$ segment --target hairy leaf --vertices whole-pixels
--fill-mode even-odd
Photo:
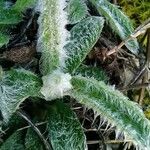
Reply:
[[[39,25],[38,35],[39,35],[38,39],[38,43],[37,45],[38,51],[41,51],[42,53],[41,59],[40,62],[40,68],[43,75],[46,75],[52,73],[54,70],[59,68],[59,67],[64,65],[64,61],[66,56],[66,54],[64,50],[64,45],[65,45],[67,41],[66,39],[68,35],[66,30],[65,27],[67,23],[67,16],[65,11],[64,10],[65,6],[66,8],[66,1],[64,0],[45,0],[41,1],[39,0],[38,4],[38,8],[41,13],[38,21]]]
[[[86,150],[86,146],[85,142],[86,142],[84,133],[83,132],[80,124],[77,118],[71,109],[59,101],[57,103],[57,101],[49,108],[48,117],[48,127],[49,135],[53,149],[56,150]]]
[[[0,9],[4,7],[4,1],[2,0],[0,0]]]
[[[28,8],[29,8],[33,7],[36,1],[37,0],[17,0],[15,4],[13,5],[12,9],[18,11],[18,12],[22,12],[26,10]]]
[[[9,9],[13,4],[13,2],[9,0],[0,0],[0,9]]]
[[[17,113],[14,113],[9,120],[7,124],[3,124],[2,129],[2,131],[6,131],[7,129],[7,133],[11,134],[17,130],[17,129],[22,128],[22,127],[27,125],[26,121],[22,118],[19,116],[15,114]]]
[[[68,16],[69,22],[70,24],[74,24],[79,22],[84,18],[85,18],[88,13],[87,7],[84,1],[82,0],[69,0],[67,7]]]
[[[23,143],[23,133],[19,131],[18,133],[17,131],[11,135],[3,144],[0,148],[0,150],[25,150]]]
[[[105,17],[108,23],[114,32],[119,35],[122,40],[126,40],[126,38],[132,34],[133,30],[134,30],[131,22],[127,16],[120,10],[116,7],[118,6],[112,4],[106,0],[90,0],[90,1],[97,9],[100,14]],[[137,40],[135,39],[136,40],[131,40],[125,43],[126,46],[132,53],[137,54],[139,50],[139,46]]]
[[[30,96],[38,96],[40,89],[42,85],[41,81],[37,76],[32,73],[28,71],[22,70],[13,70],[6,72],[0,81],[0,103],[1,101],[0,109],[3,117],[3,121],[7,123],[10,117],[16,110],[23,101]]]
[[[104,23],[104,19],[100,17],[89,17],[85,19],[84,19],[79,23],[72,28],[71,33],[70,41],[65,47],[68,57],[68,58],[66,61],[66,65],[65,69],[67,72],[74,73],[75,71],[80,65],[86,57],[87,55],[91,50],[94,45],[97,41],[100,36],[100,34],[102,30]]]
[[[43,83],[43,85],[41,89],[41,92],[45,98],[45,99],[49,101],[57,98],[62,98],[66,92],[67,91],[71,89],[72,87],[71,82],[70,84],[71,76],[69,73],[64,73],[61,71],[57,70],[52,73],[46,76],[44,76],[42,77]]]
[[[22,21],[22,16],[23,18],[22,12],[26,10],[27,8],[32,7],[35,3],[36,0],[17,0],[15,4],[12,6],[11,7],[12,3],[11,5],[6,3],[8,1],[4,2],[5,1],[0,2],[0,25],[9,25],[16,24]]]
[[[99,81],[102,81],[106,83],[108,82],[108,78],[105,72],[100,68],[91,66],[82,65],[76,70],[75,75],[80,75],[84,77],[90,77],[94,78]]]
[[[6,34],[3,33],[8,33],[11,28],[15,25],[22,21],[23,15],[22,16],[22,11],[26,11],[24,10],[28,7],[31,7],[35,2],[35,0],[17,0],[15,4],[13,6],[13,3],[9,1],[7,1],[1,0],[0,3],[0,32],[3,32],[1,33],[0,34],[0,47],[1,47],[9,42],[9,36]]]
[[[131,101],[121,93],[119,91],[115,90],[109,86],[106,85],[102,82],[98,82],[97,80],[83,77],[79,77],[77,76],[72,78],[72,84],[74,88],[70,93],[70,97],[71,96],[89,108],[91,108],[106,119],[107,119],[109,123],[116,126],[121,132],[124,132],[126,138],[128,137],[132,140],[134,144],[138,146],[143,150],[148,150],[150,146],[150,139],[149,141],[150,133],[150,121],[146,119],[142,111],[137,105],[137,104]]]
[[[6,9],[2,9],[1,7],[0,12],[0,25],[9,25],[16,24],[22,21],[22,14],[21,14],[14,10],[8,9],[10,10]]]
[[[34,150],[38,149],[39,150],[43,150],[43,147],[40,139],[37,134],[38,133],[34,133],[36,132],[31,128],[29,128],[27,132],[25,140],[25,144],[26,150]]]
[[[2,47],[4,45],[8,44],[9,40],[9,36],[6,35],[2,33],[0,33],[0,47]]]

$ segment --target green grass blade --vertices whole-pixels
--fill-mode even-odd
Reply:
[[[23,143],[23,133],[19,131],[17,133],[17,131],[13,133],[3,144],[0,148],[0,150],[25,150]]]
[[[136,146],[141,148],[143,150],[148,150],[150,146],[150,121],[146,119],[142,111],[138,106],[137,104],[131,101],[121,93],[118,91],[109,86],[108,86],[102,82],[98,82],[97,80],[83,77],[79,77],[77,76],[72,78],[72,84],[74,88],[70,94],[70,96],[74,98],[82,104],[83,104],[89,108],[91,108],[100,115],[102,115],[104,118],[106,120],[114,126],[115,125],[119,131],[123,132],[126,138],[127,138],[131,139]]]
[[[84,1],[80,0],[69,0],[67,7],[68,16],[69,22],[69,24],[75,24],[79,22],[84,18],[85,18],[88,13],[88,9]]]
[[[117,6],[112,4],[106,0],[90,0],[90,1],[97,9],[100,14],[105,17],[109,25],[115,33],[119,35],[122,40],[126,40],[127,37],[131,35],[134,30],[132,24],[130,20],[121,10],[117,8]],[[136,40],[131,40],[125,43],[126,46],[132,53],[137,54],[139,50],[139,46],[137,40],[135,39]]]
[[[82,128],[77,118],[71,109],[69,108],[60,101],[56,101],[49,109],[48,116],[48,127],[49,135],[53,149],[56,150],[86,150],[86,146],[85,141],[86,143],[84,132],[83,134]]]
[[[75,73],[75,71],[80,65],[86,57],[89,52],[90,52],[92,48],[95,44],[100,36],[100,34],[102,30],[104,23],[104,19],[100,17],[89,17],[85,19],[84,19],[72,28],[71,33],[70,41],[65,47],[67,54],[68,58],[66,61],[66,66],[65,68],[66,72],[73,73]]]
[[[23,101],[30,96],[38,96],[38,94],[42,85],[41,81],[37,76],[32,73],[28,71],[22,70],[10,70],[12,71],[5,72],[5,73],[0,81],[0,101],[1,103],[0,108],[4,122],[8,122],[8,121],[10,117],[16,110]]]

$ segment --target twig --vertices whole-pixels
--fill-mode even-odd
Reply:
[[[131,82],[130,85],[132,85],[137,82],[140,78],[142,78],[147,70],[147,68],[146,63],[145,63],[141,70],[138,72]]]
[[[135,38],[142,34],[144,34],[147,30],[148,29],[150,28],[150,18],[148,19],[142,24],[137,28],[136,29],[133,33],[132,35],[131,33],[131,37]]]
[[[115,53],[124,46],[127,41],[128,43],[128,41],[136,38],[140,35],[145,33],[148,28],[150,28],[150,19],[147,20],[134,31],[126,40],[121,42],[118,46],[116,46],[111,50],[106,53],[106,57],[112,55],[114,53]]]
[[[149,68],[150,58],[150,29],[148,29],[147,32],[148,40],[147,41],[147,45],[146,58],[146,64]]]
[[[98,129],[99,127],[96,123],[92,123],[92,126],[95,130],[96,128],[99,130],[96,131],[98,134],[101,140],[101,142],[106,149],[106,146],[104,142],[104,138],[102,133],[101,130]],[[85,117],[87,117],[88,118],[90,122],[94,122],[93,121],[92,117],[86,114],[85,113]]]
[[[142,87],[141,90],[139,97],[138,103],[140,103],[138,104],[142,106],[142,105],[145,94],[145,87]],[[142,83],[145,83],[147,80],[147,72],[146,72],[142,80]]]
[[[121,91],[126,91],[130,90],[137,89],[145,88],[150,86],[150,83],[143,83],[141,84],[137,84],[125,87],[117,89]]]
[[[24,127],[23,127],[17,130],[17,131],[21,131],[25,129],[27,129],[33,126],[29,125]],[[34,124],[36,125],[34,126],[39,126],[47,123],[47,121],[39,123]]]
[[[0,66],[0,81],[3,77],[3,69],[1,65]]]
[[[52,147],[47,140],[46,141],[43,135],[42,135],[40,131],[28,117],[23,111],[17,111],[17,114],[27,121],[28,123],[34,130],[38,135],[45,146],[46,150],[52,150]]]
[[[103,142],[106,144],[112,144],[121,143],[128,142],[132,142],[132,140],[107,140]],[[98,140],[94,140],[96,141],[87,141],[87,144],[90,145],[94,144],[98,144],[102,141]]]
[[[117,0],[113,0],[113,4],[117,5]]]
[[[84,131],[87,132],[94,132],[92,131],[97,132],[97,129],[96,128],[92,128],[88,129],[84,128]]]
[[[142,80],[142,83],[144,83],[148,81],[148,71],[150,60],[150,29],[148,29],[147,31],[148,41],[147,39],[147,44],[146,59],[146,64],[145,62],[147,69],[147,71],[146,71]],[[145,92],[145,88],[144,86],[141,90],[139,97],[139,104],[142,105],[144,97]]]
[[[35,13],[34,9],[31,14],[31,18],[29,20],[27,24],[24,28],[20,35],[14,40],[7,45],[7,47],[11,47],[13,45],[17,42],[19,41],[17,40],[20,40],[23,36],[31,24],[33,20]]]
[[[84,127],[84,131],[87,132],[97,132],[99,130],[104,132],[105,131],[107,130],[105,129],[98,129],[94,128],[86,129]],[[113,129],[108,129],[113,131],[115,130]]]
[[[70,109],[74,110],[78,110],[83,108],[81,107],[74,107]]]
[[[147,32],[148,38],[147,42],[146,57],[146,61],[144,65],[138,74],[130,84],[131,85],[135,83],[138,79],[143,78],[144,78],[144,77],[147,73],[149,70],[150,56],[150,29],[148,29]]]

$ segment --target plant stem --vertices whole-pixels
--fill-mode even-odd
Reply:
[[[41,132],[40,131],[29,118],[25,113],[26,112],[21,111],[17,111],[17,114],[27,121],[28,123],[34,130],[38,135],[45,146],[46,150],[53,150],[51,144],[48,144],[50,143],[46,140],[45,139]]]
[[[25,129],[27,129],[31,127],[31,125],[29,125],[18,129],[17,131],[21,131]],[[44,122],[34,124],[36,125],[34,126],[40,126],[47,123],[47,121]]]
[[[148,28],[149,30],[150,26],[150,19],[147,20],[134,31],[126,40],[121,42],[118,46],[116,46],[111,50],[106,53],[106,57],[112,55],[114,53],[115,53],[125,45],[125,43],[132,39],[134,39],[138,37],[140,35],[145,33]]]
[[[122,91],[126,91],[136,89],[145,88],[150,86],[150,83],[143,83],[141,84],[137,84],[125,87],[119,88],[118,90]]]
[[[108,140],[104,141],[105,143],[106,144],[112,144],[121,143],[128,142],[132,142],[132,140]],[[93,144],[97,144],[101,142],[100,140],[97,140],[93,141],[87,141],[88,146],[89,145]]]
[[[148,36],[147,43],[146,58],[146,63],[145,64],[147,68],[147,69],[142,80],[142,83],[144,83],[148,81],[148,72],[150,60],[150,29],[148,29],[147,32],[147,38]],[[141,90],[139,98],[139,104],[142,105],[145,94],[145,88],[144,86]]]

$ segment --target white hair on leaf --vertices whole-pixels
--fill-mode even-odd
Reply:
[[[67,28],[65,28],[68,23],[68,16],[66,11],[63,10],[65,9],[67,5],[66,0],[58,0],[58,17],[59,15],[58,21],[57,19],[59,25],[58,28],[60,35],[60,49],[59,54],[60,54],[59,56],[60,66],[63,66],[64,68],[65,64],[65,60],[67,57],[66,50],[65,52],[64,46],[69,42],[68,40],[70,36],[69,32],[65,29]]]
[[[65,28],[68,22],[67,17],[68,19],[67,12],[63,9],[65,9],[67,4],[66,1],[67,0],[42,0],[44,1],[39,0],[37,5],[36,10],[40,12],[40,15],[38,21],[39,26],[38,33],[37,51],[42,52],[41,61],[41,71],[44,76],[53,72],[55,69],[62,68],[65,66],[65,61],[67,57],[67,55],[64,47],[68,42],[69,36],[70,36],[69,32]]]
[[[63,97],[67,91],[71,90],[72,88],[71,81],[70,83],[71,77],[71,75],[67,73],[62,73],[61,71],[57,70],[52,73],[52,74],[45,76],[42,77],[43,83],[43,87],[41,88],[41,92],[44,96],[46,100],[50,100]]]

